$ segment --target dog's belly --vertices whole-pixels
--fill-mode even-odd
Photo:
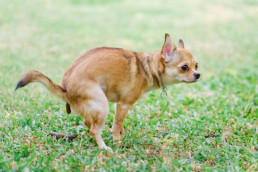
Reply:
[[[116,86],[112,85],[114,86],[110,86],[106,80],[108,80],[102,75],[101,75],[97,77],[99,85],[102,90],[105,94],[109,102],[118,102],[120,97],[117,90],[113,88],[116,88]]]
[[[115,93],[108,93],[110,94],[106,95],[109,102],[118,102],[119,100],[119,95]]]
[[[120,95],[118,92],[109,88],[107,90],[107,86],[104,84],[100,84],[101,89],[102,89],[106,96],[109,102],[117,102],[119,101],[121,96]]]
[[[106,90],[103,90],[109,102],[115,102],[113,103],[121,102],[121,101],[125,103],[130,103],[134,102],[141,97],[141,96],[143,92],[141,88],[137,88],[132,86],[128,83],[127,87],[122,87],[120,86],[125,84],[119,84],[111,87],[107,87]]]

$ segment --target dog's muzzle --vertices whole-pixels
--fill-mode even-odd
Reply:
[[[196,80],[199,79],[201,74],[196,72],[193,74]]]

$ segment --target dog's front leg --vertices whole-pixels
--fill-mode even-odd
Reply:
[[[121,135],[125,134],[124,133],[124,130],[123,123],[126,116],[129,110],[132,105],[131,104],[127,104],[119,102],[119,103],[116,104],[116,113],[112,128],[113,140],[119,140],[121,139]]]

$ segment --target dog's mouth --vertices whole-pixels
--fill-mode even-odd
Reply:
[[[181,80],[181,82],[188,83],[193,83],[198,81],[198,79],[191,81]]]

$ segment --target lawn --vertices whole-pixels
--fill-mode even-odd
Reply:
[[[10,1],[0,0],[0,171],[19,171],[23,170],[38,171],[80,171],[84,170],[109,171],[258,171],[258,114],[257,110],[258,98],[258,14],[258,2],[254,0],[219,0],[215,1],[195,0],[188,1],[146,0],[93,0],[89,1],[79,0],[40,0],[28,1],[14,0]],[[110,130],[114,116],[114,105],[110,103],[110,112],[102,135],[107,145],[112,148],[113,152],[99,149],[84,124],[82,119],[74,113],[68,115],[65,110],[65,103],[60,101],[50,94],[46,88],[39,84],[32,84],[15,92],[14,89],[18,80],[24,72],[34,69],[38,70],[50,77],[56,83],[60,83],[64,72],[74,59],[87,50],[100,46],[120,47],[131,50],[153,52],[162,48],[165,33],[169,33],[176,43],[180,38],[184,40],[186,48],[190,49],[198,59],[199,67],[202,76],[199,82],[192,84],[181,84],[168,86],[169,94],[165,100],[160,97],[161,90],[152,91],[147,97],[138,101],[128,115],[125,121],[125,136],[120,144],[113,144],[112,137]],[[51,131],[66,134],[78,133],[80,135],[74,140],[69,142],[64,139],[56,140],[47,134]]]

